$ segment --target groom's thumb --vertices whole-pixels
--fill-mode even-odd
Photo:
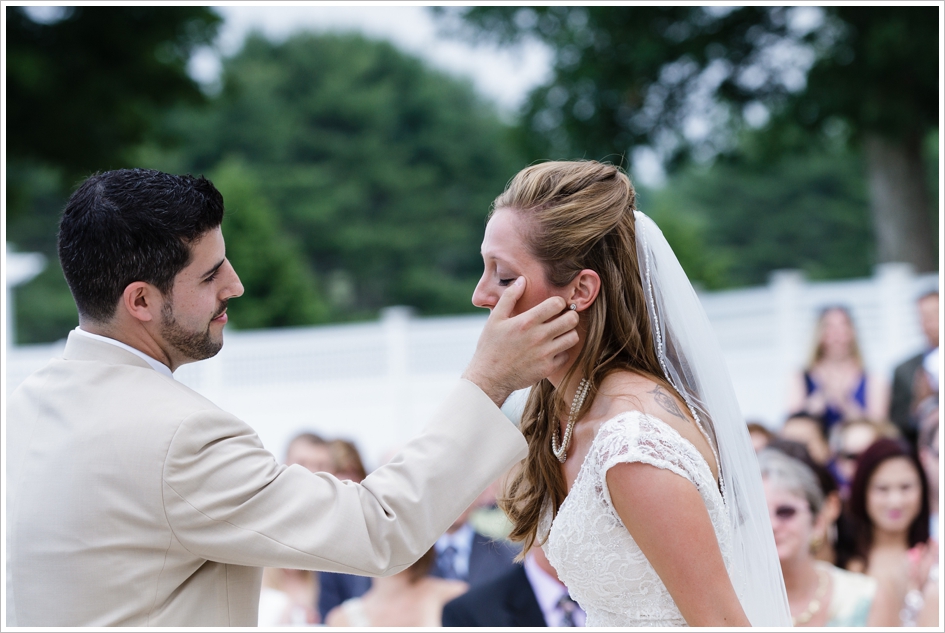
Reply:
[[[524,292],[526,287],[526,281],[524,277],[520,276],[502,293],[493,310],[493,315],[499,318],[504,319],[508,318],[512,313],[517,302]]]

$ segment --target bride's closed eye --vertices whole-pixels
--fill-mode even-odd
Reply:
[[[515,281],[516,277],[506,278],[508,279],[499,278],[498,282],[500,286],[508,286],[513,282]]]

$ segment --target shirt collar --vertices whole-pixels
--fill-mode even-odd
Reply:
[[[436,541],[435,546],[437,553],[441,552],[451,545],[455,548],[459,556],[467,557],[472,548],[475,531],[469,522],[463,524],[460,528],[451,534],[446,532]]]
[[[167,366],[137,349],[130,346],[120,341],[107,337],[91,333],[81,329],[81,327],[76,327],[74,331],[79,335],[106,343],[114,345],[132,353],[146,361],[153,369],[164,375],[173,379],[173,374]]]

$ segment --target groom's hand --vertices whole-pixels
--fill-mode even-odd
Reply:
[[[522,314],[511,316],[514,306],[525,290],[525,278],[520,276],[501,296],[494,308],[478,341],[476,351],[463,376],[481,388],[500,407],[512,392],[535,384],[564,366],[569,359],[567,351],[579,342],[575,329],[580,319],[574,311],[566,311],[566,302],[560,297],[552,297]]]

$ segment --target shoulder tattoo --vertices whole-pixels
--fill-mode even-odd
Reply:
[[[684,420],[688,420],[678,406],[674,398],[661,389],[661,387],[657,384],[653,390],[648,393],[652,395],[659,406],[669,413]]]

